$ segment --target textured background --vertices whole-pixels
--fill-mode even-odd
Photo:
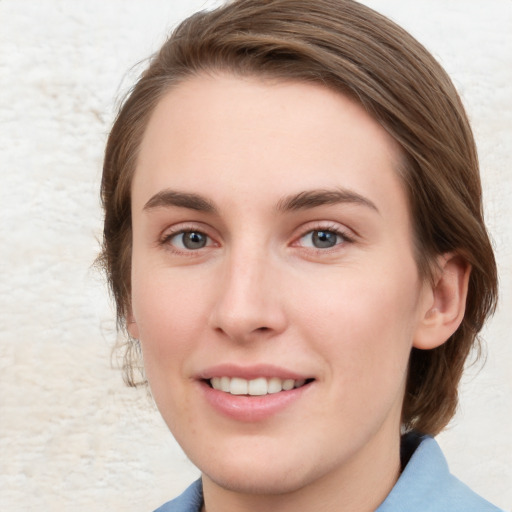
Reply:
[[[144,392],[124,388],[119,372],[110,366],[110,349],[116,337],[111,306],[102,279],[92,267],[102,226],[98,197],[102,150],[117,101],[137,74],[133,66],[154,51],[177,20],[201,7],[215,4],[201,0],[106,0],[0,0],[0,347],[0,510],[5,511],[81,511],[98,510],[149,511],[182,490],[197,474],[172,439]],[[485,332],[487,359],[482,371],[478,365],[470,369],[464,381],[460,411],[449,430],[439,437],[454,472],[485,497],[509,511],[512,507],[512,345],[510,341],[512,321],[512,0],[370,0],[366,2],[405,26],[436,55],[451,74],[462,95],[473,123],[480,153],[488,223],[494,240],[501,273],[501,305],[498,313]]]

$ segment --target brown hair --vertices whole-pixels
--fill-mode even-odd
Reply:
[[[175,84],[199,73],[224,71],[240,75],[252,75],[319,83],[354,98],[386,129],[402,148],[405,163],[399,171],[410,203],[418,268],[423,278],[432,278],[434,256],[454,251],[472,266],[465,316],[459,328],[446,343],[433,350],[412,350],[402,416],[402,427],[434,435],[444,427],[454,414],[457,403],[457,387],[468,355],[486,318],[495,308],[497,293],[497,270],[492,249],[483,220],[480,181],[475,143],[462,103],[449,77],[427,50],[406,32],[388,19],[353,0],[235,0],[213,11],[197,13],[180,24],[150,63],[120,110],[109,137],[105,154],[101,194],[105,215],[103,251],[99,258],[106,271],[117,307],[118,326],[124,327],[130,303],[131,237],[130,189],[139,146],[150,115],[160,99]],[[130,384],[137,385],[134,373],[139,347],[137,340],[129,340],[125,354],[125,376]]]

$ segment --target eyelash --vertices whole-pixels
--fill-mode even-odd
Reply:
[[[307,229],[294,239],[292,246],[297,246],[305,250],[312,251],[322,254],[329,253],[346,244],[354,243],[354,238],[345,230],[334,224],[318,224]],[[201,250],[212,246],[213,238],[206,233],[205,230],[196,226],[186,226],[167,233],[160,238],[159,245],[164,247],[176,254],[194,257],[201,254]],[[322,232],[335,235],[342,239],[333,246],[323,248],[315,247],[306,247],[298,243],[307,236],[315,232],[319,233]],[[207,237],[207,244],[203,247],[195,249],[183,249],[175,247],[170,241],[176,237],[188,233],[196,233]]]
[[[196,226],[189,226],[183,227],[183,226],[174,231],[166,232],[161,238],[158,243],[158,245],[162,246],[174,253],[180,255],[189,256],[193,257],[199,255],[201,249],[212,245],[213,238],[206,233],[205,230]],[[207,238],[207,244],[205,247],[198,249],[181,249],[174,246],[171,242],[174,238],[187,233],[194,233],[202,235]]]
[[[308,235],[321,232],[328,233],[335,235],[340,239],[334,246],[322,248],[316,247],[305,247],[300,245],[298,246],[309,251],[314,251],[319,254],[324,254],[339,250],[341,246],[352,243],[356,240],[350,235],[349,236],[348,230],[342,228],[336,224],[330,223],[328,224],[320,224],[308,227],[301,235],[296,238],[294,244],[297,244]]]

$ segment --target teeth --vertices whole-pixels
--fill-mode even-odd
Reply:
[[[264,378],[257,378],[248,382],[248,394],[258,396],[267,394],[268,390],[267,380]]]
[[[302,386],[306,383],[305,379],[293,380],[295,379],[282,379],[275,377],[267,379],[262,377],[251,380],[248,380],[236,377],[231,378],[224,376],[222,377],[215,377],[210,380],[211,385],[214,389],[223,391],[235,395],[242,395],[259,396],[291,390]]]
[[[244,395],[248,394],[248,384],[249,384],[247,380],[239,378],[232,378],[231,380],[230,389],[229,393],[236,395]]]
[[[225,392],[229,392],[230,390],[230,383],[231,379],[228,377],[223,377],[221,378],[220,379],[220,389]]]
[[[283,389],[283,390],[287,391],[293,389],[295,383],[293,379],[286,379],[288,380],[284,380],[282,385]]]
[[[283,387],[282,384],[282,380],[274,377],[268,380],[268,388],[267,392],[271,394],[276,393],[282,391]]]

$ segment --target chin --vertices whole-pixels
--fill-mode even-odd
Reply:
[[[259,470],[253,469],[247,469],[235,475],[232,471],[215,471],[214,474],[203,473],[203,476],[207,477],[218,486],[226,490],[236,493],[250,495],[282,495],[295,492],[305,487],[308,483],[310,479],[305,475],[301,475],[294,471],[282,472],[284,471],[276,471],[276,467],[269,471],[267,467]]]
[[[277,452],[262,454],[258,457],[253,453],[240,458],[239,452],[233,451],[233,458],[223,457],[222,462],[212,460],[198,465],[204,476],[221,488],[237,493],[253,495],[283,495],[295,492],[320,479],[331,468],[312,466],[308,457],[295,457],[295,460]]]

